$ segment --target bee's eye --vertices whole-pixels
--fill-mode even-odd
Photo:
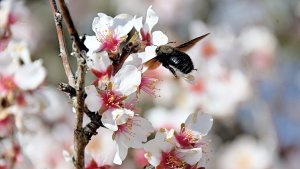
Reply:
[[[159,47],[157,47],[155,51],[156,52],[160,51],[159,50]]]

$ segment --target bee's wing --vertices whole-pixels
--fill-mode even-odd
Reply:
[[[207,34],[201,36],[193,39],[187,42],[176,47],[175,48],[183,52],[185,52],[195,45],[196,43],[204,38],[211,33],[207,33]]]
[[[147,70],[151,70],[155,69],[161,65],[161,64],[156,58],[156,57],[144,63],[143,66],[142,72],[145,72]]]

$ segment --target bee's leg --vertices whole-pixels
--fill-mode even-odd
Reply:
[[[192,69],[196,71],[199,69]]]
[[[175,70],[169,65],[167,64],[163,64],[163,66],[170,70],[175,77],[178,78],[178,77]]]

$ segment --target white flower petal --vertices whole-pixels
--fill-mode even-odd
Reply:
[[[0,52],[0,74],[4,74],[8,75],[9,74],[13,74],[17,68],[19,66],[17,65],[13,62],[13,58],[12,57],[8,57],[2,53],[4,53],[5,52]]]
[[[135,148],[141,148],[143,147],[143,143],[147,141],[147,137],[153,132],[154,132],[154,130],[151,123],[147,120],[141,117],[136,117],[138,116],[134,117],[133,116],[132,122],[133,120],[132,132],[134,133],[133,137],[132,142],[130,142],[129,146]]]
[[[10,41],[9,43],[6,51],[9,52],[5,55],[8,55],[18,62],[19,62],[19,59],[23,61],[22,62],[26,64],[31,63],[30,52],[26,43],[22,41],[21,42],[17,41]]]
[[[102,51],[104,52],[97,53],[93,53],[89,58],[88,60],[87,58],[87,63],[88,67],[94,69],[98,71],[106,71],[107,69],[111,64],[111,62],[106,51]]]
[[[133,23],[136,30],[139,32],[143,26],[142,19],[142,17],[138,17],[140,18],[135,19],[134,23]]]
[[[124,63],[123,66],[128,65],[132,65],[138,68],[140,67],[142,63],[142,59],[139,57],[137,53],[134,53],[130,55],[129,56]]]
[[[100,49],[101,47],[101,43],[97,40],[96,36],[86,36],[86,38],[84,42],[85,46],[90,50],[87,52],[87,56],[92,56],[93,54],[94,53]]]
[[[110,28],[108,27],[111,26],[113,22],[113,18],[103,13],[98,13],[98,17],[95,17],[93,21],[92,26],[93,31],[97,34],[98,32],[102,30],[106,30]]]
[[[98,92],[95,86],[94,85],[90,85],[90,86],[85,87],[85,89],[87,96],[85,99],[85,103],[90,111],[95,112],[99,110],[102,104],[102,100],[98,93]]]
[[[117,131],[118,129],[118,127],[115,120],[114,116],[112,112],[114,111],[114,109],[110,109],[106,111],[102,114],[102,118],[101,119],[104,126],[113,131]]]
[[[116,156],[115,154],[114,161],[112,161],[116,164],[121,165],[123,160],[126,158],[128,151],[128,147],[125,145],[121,143],[118,143],[117,145],[117,149]]]
[[[125,14],[120,14],[115,17],[113,21],[113,27],[115,34],[117,37],[119,39],[123,37],[127,36],[127,35],[132,29],[134,25],[135,21],[135,17],[132,18],[132,16]]]
[[[198,112],[197,112],[190,115],[189,116],[185,122],[185,123],[186,128],[192,129],[194,131],[198,132],[203,136],[207,135],[211,128],[213,124],[213,119],[211,115],[209,114]]]
[[[148,46],[145,48],[145,52],[138,53],[138,57],[142,59],[142,63],[144,63],[154,58],[155,56],[156,58],[156,54],[155,51],[157,47],[155,46]]]
[[[157,14],[153,11],[155,10],[152,10],[152,6],[150,6],[147,11],[147,15],[144,27],[144,31],[150,33],[153,27],[153,26],[157,24],[159,18]]]
[[[113,132],[110,130],[102,127],[97,130],[98,134],[95,136],[93,136],[86,147],[86,153],[92,157],[97,163],[99,166],[108,165],[112,165],[113,161],[115,155],[117,150],[117,146],[116,142],[112,139]]]
[[[169,152],[173,149],[175,145],[172,139],[171,133],[169,132],[165,129],[162,129],[156,133],[155,138],[151,140],[144,144],[144,148],[147,153],[146,152],[145,157],[151,165],[156,166],[160,163],[161,155],[162,152]]]
[[[113,90],[121,93],[126,96],[130,95],[131,94],[136,91],[141,82],[141,72],[134,66],[130,65],[126,65],[122,67],[118,72],[112,79],[113,85]]]
[[[134,116],[134,112],[130,110],[126,109],[110,109],[106,111],[105,111],[102,116],[102,121],[104,125],[105,126],[110,129],[114,131],[117,131],[118,129],[118,125],[120,125],[125,124],[128,120]]]
[[[18,69],[17,70],[15,74],[15,81],[18,86],[19,87],[24,90],[32,90],[36,88],[45,80],[46,76],[46,71],[44,67],[42,65],[42,61],[40,60],[38,60],[34,62],[29,64],[26,64],[22,66]]]
[[[63,150],[62,153],[64,158],[66,162],[72,162],[72,156],[67,150]]]
[[[134,116],[134,112],[130,110],[126,109],[114,109],[116,110],[112,111],[113,117],[116,122],[117,125],[121,125],[126,123],[128,120]]]
[[[115,139],[119,142],[121,142],[125,144],[126,146],[134,148],[141,148],[143,147],[143,143],[147,141],[147,138],[154,130],[150,122],[142,117],[135,116],[131,118],[131,119],[127,121],[127,124],[129,124],[126,130],[123,131],[125,132],[118,132]]]
[[[180,158],[181,159],[182,159],[187,163],[191,165],[194,165],[201,160],[202,156],[202,148],[198,147],[200,148],[186,149],[178,149],[176,150],[177,154]]]
[[[158,46],[164,45],[168,43],[168,38],[163,32],[159,31],[156,31],[152,33],[152,44]]]
[[[160,163],[161,156],[154,156],[154,155],[150,153],[147,153],[144,155],[146,159],[147,159],[149,163],[155,167],[159,165]]]

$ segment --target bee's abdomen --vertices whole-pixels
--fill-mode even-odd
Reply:
[[[194,68],[192,61],[189,56],[185,54],[183,55],[181,54],[180,56],[176,55],[169,57],[169,64],[171,65],[183,73],[186,74],[190,73]]]

